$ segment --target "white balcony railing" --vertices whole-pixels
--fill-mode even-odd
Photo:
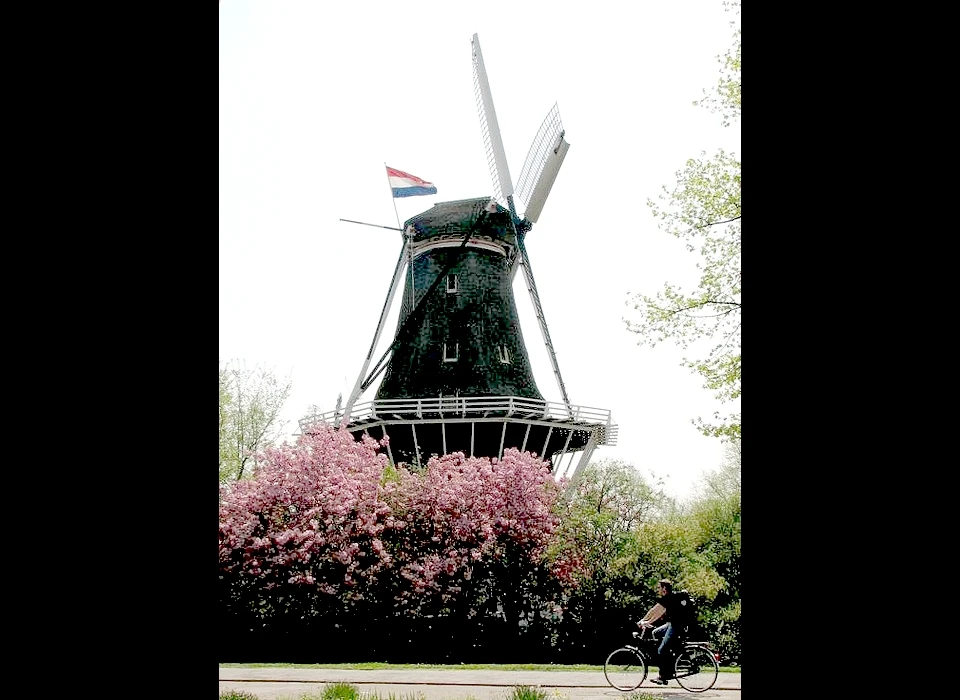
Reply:
[[[319,423],[340,424],[347,418],[349,424],[380,422],[455,419],[493,419],[514,418],[518,420],[533,420],[584,425],[601,425],[605,427],[602,444],[615,445],[618,429],[609,410],[512,396],[491,397],[443,397],[412,399],[388,399],[371,401],[354,405],[349,417],[345,417],[340,409],[309,415],[299,420],[300,431],[304,432],[312,425]]]

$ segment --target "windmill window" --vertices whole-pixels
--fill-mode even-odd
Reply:
[[[459,293],[459,275],[455,274],[451,274],[446,276],[446,287],[447,293]]]
[[[444,343],[444,350],[443,354],[444,362],[455,362],[458,360],[459,350],[459,344],[457,343],[450,344]]]
[[[509,364],[511,363],[511,358],[509,350],[506,345],[499,345],[497,349],[500,363]]]

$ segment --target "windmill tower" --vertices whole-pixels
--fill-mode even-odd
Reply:
[[[539,217],[570,144],[566,143],[556,104],[549,112],[527,154],[516,195],[527,204],[522,218],[517,214],[512,184],[477,34],[472,39],[474,83],[485,149],[492,178],[494,196],[440,203],[405,222],[403,247],[372,344],[355,386],[343,409],[300,419],[301,430],[306,433],[314,423],[343,421],[353,435],[365,433],[377,439],[389,434],[388,456],[396,463],[423,464],[432,455],[461,451],[470,456],[500,457],[509,446],[533,452],[552,463],[554,475],[576,478],[597,446],[616,444],[617,428],[609,411],[572,405],[563,382],[525,245],[525,237]],[[563,402],[547,402],[534,381],[513,292],[517,269],[522,271]],[[398,323],[393,342],[371,371],[370,364],[400,280],[405,280]],[[384,376],[372,402],[356,403],[382,372]]]

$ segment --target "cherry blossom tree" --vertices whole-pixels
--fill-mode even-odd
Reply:
[[[472,616],[498,614],[513,620],[563,586],[545,556],[559,523],[555,510],[560,491],[543,459],[509,449],[502,459],[468,458],[460,453],[431,458],[423,471],[391,466],[370,437],[357,442],[348,432],[320,426],[311,434],[301,436],[295,444],[267,449],[259,457],[254,478],[222,487],[219,517],[219,563],[222,594],[229,609],[266,618],[282,614],[312,617],[350,608],[354,613],[365,606],[394,614]],[[530,587],[539,584],[535,603]]]
[[[461,452],[430,459],[423,473],[406,472],[398,485],[398,503],[402,503],[409,529],[392,533],[397,570],[405,584],[396,595],[401,605],[426,613],[461,614],[468,618],[480,614],[501,614],[509,619],[519,617],[518,598],[524,598],[525,582],[535,581],[534,570],[549,566],[544,557],[560,522],[554,510],[560,493],[545,461],[509,448],[502,459],[466,458]]]
[[[383,532],[405,526],[390,517],[392,510],[385,500],[383,480],[387,464],[386,457],[377,453],[379,445],[369,437],[358,442],[347,432],[328,429],[301,436],[295,444],[264,450],[253,478],[223,487],[219,513],[219,573],[232,607],[238,605],[265,618],[280,613],[319,614],[344,602],[364,599],[367,589],[390,563],[390,556],[383,544]]]

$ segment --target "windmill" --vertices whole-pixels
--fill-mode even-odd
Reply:
[[[607,410],[572,405],[563,382],[524,239],[538,219],[569,147],[556,104],[548,112],[530,148],[520,176],[516,195],[525,205],[523,217],[518,216],[515,197],[477,34],[472,37],[473,78],[485,151],[493,183],[493,196],[439,203],[404,222],[403,244],[374,338],[354,388],[344,407],[300,419],[303,433],[319,422],[338,423],[357,436],[365,433],[377,439],[389,435],[388,456],[395,463],[423,464],[430,455],[461,451],[470,456],[500,457],[508,446],[532,452],[551,462],[555,476],[577,477],[598,445],[616,445],[617,427]],[[563,403],[545,401],[535,382],[520,325],[513,289],[517,269],[521,268]],[[370,365],[400,281],[405,281],[397,327],[392,343],[371,370]],[[380,375],[384,375],[373,401],[360,404],[356,402]]]

